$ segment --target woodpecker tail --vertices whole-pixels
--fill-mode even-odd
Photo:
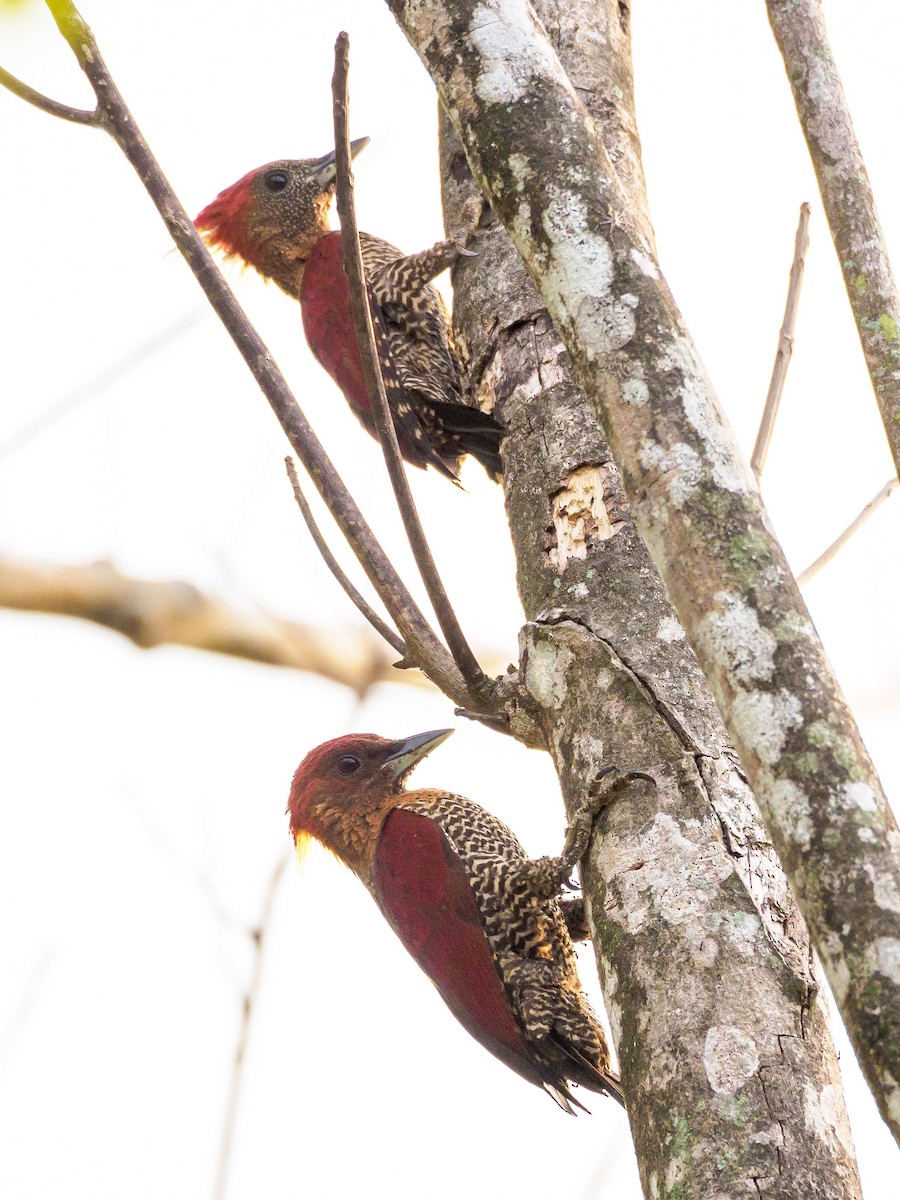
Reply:
[[[469,405],[433,400],[429,397],[429,405],[434,411],[446,431],[457,435],[465,452],[476,458],[484,468],[491,479],[497,482],[502,476],[502,463],[500,455],[500,445],[508,430],[490,414]]]

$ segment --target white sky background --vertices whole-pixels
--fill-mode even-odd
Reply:
[[[395,736],[453,723],[449,703],[418,691],[383,685],[358,712],[346,691],[313,678],[173,649],[143,653],[112,633],[66,620],[0,612],[0,1194],[7,1198],[204,1197],[211,1193],[227,1083],[250,962],[249,938],[272,870],[289,845],[283,810],[292,769],[311,746],[352,726]],[[357,618],[317,559],[290,497],[281,462],[287,446],[265,403],[168,238],[131,168],[106,136],[54,120],[1,91],[3,281],[0,291],[0,554],[69,564],[108,558],[135,576],[185,579],[240,603],[341,630]],[[462,1032],[350,875],[324,856],[285,874],[277,897],[235,1142],[229,1198],[367,1194],[405,1196],[638,1197],[624,1116],[599,1097],[577,1126]],[[634,16],[639,115],[660,258],[742,445],[749,455],[771,368],[800,201],[813,200],[812,240],[791,372],[763,492],[795,569],[812,560],[891,474],[890,461],[764,4],[638,0]],[[383,5],[359,0],[128,4],[85,0],[83,8],[116,80],[188,210],[194,212],[242,173],[275,157],[321,155],[332,144],[330,90],[334,35],[350,31],[352,133],[373,138],[355,171],[360,225],[414,251],[441,235],[432,85]],[[898,787],[900,500],[895,496],[805,593],[889,793]],[[435,476],[411,475],[433,546],[471,640],[514,652],[520,613],[500,492],[473,465],[463,495]],[[413,577],[378,452],[306,350],[295,304],[251,275],[229,274],[341,471],[410,581]],[[825,10],[889,242],[900,253],[900,177],[896,149],[900,12],[879,0],[839,0]],[[563,816],[549,759],[467,724],[415,776],[477,798],[510,823],[533,853],[558,851]],[[40,4],[0,10],[0,62],[41,91],[88,107],[89,89]],[[897,1155],[842,1040],[848,1098],[868,1200],[896,1196]],[[2,445],[174,320],[199,317],[177,340],[12,452]]]

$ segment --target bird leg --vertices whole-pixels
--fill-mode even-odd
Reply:
[[[394,304],[408,305],[410,293],[421,289],[439,274],[453,265],[459,255],[472,256],[475,252],[467,248],[477,232],[483,205],[480,195],[475,201],[469,200],[463,208],[462,216],[465,223],[452,238],[438,242],[427,250],[401,257],[389,263],[373,274],[370,283],[382,306]]]
[[[617,767],[611,765],[601,769],[589,785],[587,798],[582,801],[570,819],[562,853],[559,857],[547,856],[522,860],[512,865],[510,883],[521,889],[526,886],[531,894],[542,900],[555,899],[566,887],[574,889],[578,886],[571,881],[571,874],[587,850],[594,822],[599,813],[623,788],[636,779],[642,779],[655,783],[652,777],[642,772],[620,773]]]

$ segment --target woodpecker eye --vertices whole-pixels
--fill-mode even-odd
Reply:
[[[357,757],[350,755],[346,755],[339,759],[337,765],[338,772],[342,775],[349,776],[358,771],[361,766],[361,762]]]
[[[282,191],[287,187],[288,181],[288,175],[282,171],[272,171],[265,176],[264,181],[266,187],[269,191],[277,193]]]

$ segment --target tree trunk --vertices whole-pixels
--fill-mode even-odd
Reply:
[[[584,394],[572,380],[565,353],[522,262],[501,226],[493,222],[478,240],[478,257],[460,262],[454,274],[455,326],[470,363],[472,387],[510,429],[504,452],[507,508],[517,557],[519,590],[528,620],[522,635],[521,677],[539,711],[569,812],[603,762],[653,773],[658,788],[630,789],[627,800],[614,801],[599,820],[584,884],[599,970],[619,1057],[644,1190],[647,1197],[856,1197],[860,1192],[827,1013],[813,975],[808,935],[694,655],[629,514],[615,466]],[[542,3],[538,10],[584,103],[602,117],[610,155],[622,174],[641,182],[639,147],[633,116],[627,42],[614,58],[621,66],[613,99],[602,88],[591,47],[628,38],[620,23],[621,3]],[[442,176],[447,230],[458,228],[460,209],[475,189],[460,142],[442,116]]]
[[[628,55],[626,4],[600,6],[610,17],[603,30],[592,27],[589,8],[550,21],[551,27],[577,29],[576,42],[593,56],[604,91],[591,118],[527,0],[387,0],[431,73],[475,175],[525,260],[570,355],[572,369],[608,435],[637,524],[709,683],[812,934],[866,1078],[886,1121],[900,1139],[900,976],[896,916],[900,886],[900,838],[878,779],[764,509],[755,481],[741,457],[658,264],[637,177],[615,155],[627,126],[620,60]]]

